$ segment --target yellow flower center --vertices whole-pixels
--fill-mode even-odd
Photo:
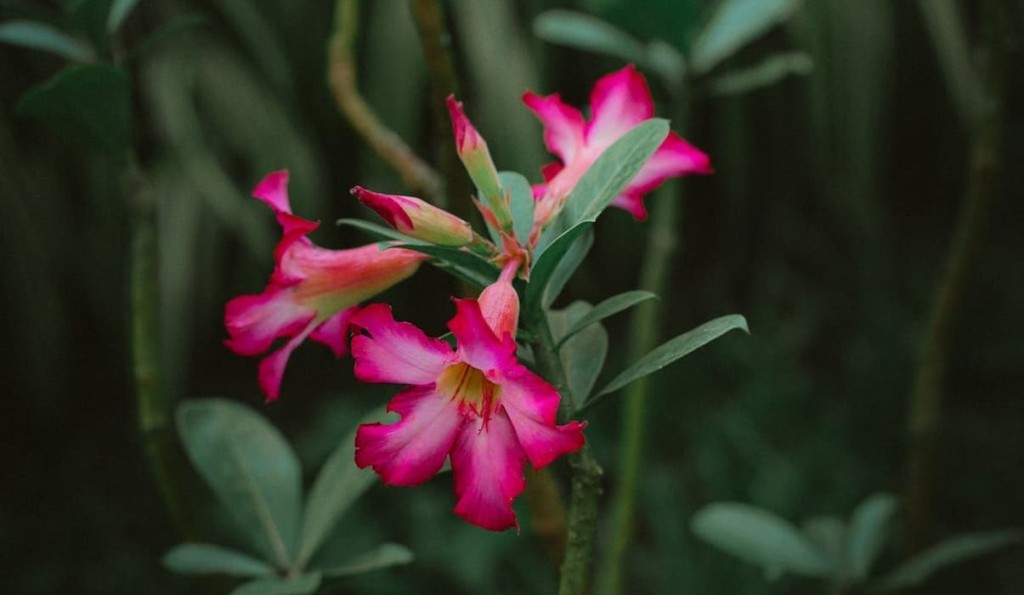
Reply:
[[[458,363],[447,367],[441,374],[436,384],[438,392],[462,403],[470,407],[475,413],[484,417],[488,417],[500,398],[501,388],[486,378],[483,372],[465,363]]]

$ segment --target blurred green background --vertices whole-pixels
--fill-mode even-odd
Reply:
[[[805,52],[814,68],[742,94],[714,94],[709,86],[688,89],[690,121],[673,125],[710,155],[716,174],[680,184],[684,209],[670,286],[662,297],[666,337],[732,311],[746,314],[753,334],[729,336],[654,377],[635,545],[629,555],[628,593],[816,593],[821,585],[789,576],[769,583],[763,573],[696,540],[688,528],[693,511],[709,501],[736,500],[763,506],[793,521],[817,514],[846,514],[876,490],[902,492],[906,481],[908,400],[928,320],[967,186],[970,139],[915,1],[808,0],[788,19],[718,66],[712,75],[748,67],[783,50]],[[403,192],[399,178],[365,147],[336,109],[323,76],[333,3],[286,0],[142,0],[118,41],[130,48],[151,40],[130,62],[135,148],[159,204],[162,365],[172,395],[225,395],[255,406],[293,440],[309,477],[364,411],[387,400],[391,390],[355,384],[349,366],[318,346],[304,346],[291,358],[280,401],[264,407],[256,382],[256,360],[236,356],[223,346],[223,305],[234,295],[259,292],[270,272],[277,231],[270,213],[247,193],[271,169],[290,168],[295,212],[324,223],[313,240],[331,248],[365,243],[355,230],[331,225],[337,218],[368,215],[346,191],[356,183],[385,192]],[[129,338],[128,212],[118,157],[59,137],[36,119],[14,115],[19,96],[59,71],[65,60],[5,44],[0,49],[0,173],[5,444],[0,499],[0,591],[7,593],[185,593],[201,588],[224,593],[232,584],[178,578],[160,567],[159,557],[180,538],[150,478],[136,425]],[[1024,71],[1018,46],[1012,53],[997,144],[1004,164],[953,329],[934,485],[934,536],[1024,525],[1024,168]],[[535,182],[547,160],[539,125],[518,100],[527,87],[584,106],[592,81],[623,64],[622,60],[552,44],[534,37],[530,23],[546,9],[571,8],[597,16],[643,41],[658,39],[684,52],[708,16],[711,0],[450,1],[445,2],[460,93],[500,168],[522,171]],[[490,535],[454,518],[449,476],[417,489],[374,487],[340,523],[330,549],[341,555],[384,540],[407,544],[419,557],[412,565],[337,583],[338,592],[397,593],[551,592],[557,575],[529,534],[529,512],[523,507],[524,532]],[[361,90],[378,115],[428,160],[437,162],[434,139],[449,132],[432,124],[420,41],[405,0],[363,1],[357,54]],[[598,300],[635,286],[647,226],[616,210],[601,218],[595,248],[563,299]],[[945,572],[929,584],[928,593],[1024,593],[1024,560],[1020,546]],[[399,315],[439,334],[450,312],[451,281],[425,266],[414,279],[385,294]],[[100,39],[109,1],[0,1],[0,19],[40,19]],[[606,492],[616,492],[619,401],[610,397],[590,413],[588,437],[605,469]],[[231,544],[232,531],[197,478],[191,475],[194,514],[211,540]],[[628,316],[613,318],[609,375],[621,366]],[[971,41],[983,38],[979,3],[962,2],[960,16]],[[672,85],[646,72],[663,114],[671,115]],[[1024,2],[1007,2],[1015,31],[1024,30]],[[898,534],[878,565],[889,568],[900,555]]]

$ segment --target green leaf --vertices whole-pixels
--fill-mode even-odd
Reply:
[[[565,286],[582,263],[594,243],[594,234],[593,229],[588,229],[578,240],[573,243],[556,266],[550,277],[547,288],[543,292],[541,305],[545,308],[549,308],[562,292]]]
[[[533,196],[531,187],[527,179],[517,172],[504,172],[499,172],[499,179],[503,189],[510,194],[510,208],[512,216],[514,231],[521,244],[526,245],[533,227],[535,202]]]
[[[320,471],[307,498],[304,510],[301,540],[297,558],[299,567],[304,565],[315,553],[339,518],[374,482],[376,475],[370,470],[360,469],[355,463],[355,435],[359,424],[378,420],[382,416],[383,410],[378,408],[362,418],[358,425],[341,440]]]
[[[94,64],[66,67],[46,82],[31,89],[22,96],[16,107],[17,113],[34,117],[51,127],[56,133],[69,140],[84,143],[89,147],[115,151],[127,148],[131,140],[132,119],[130,83],[126,72],[108,65]]]
[[[726,73],[708,82],[708,94],[715,96],[741,95],[751,91],[770,86],[790,75],[807,75],[812,71],[813,65],[810,56],[803,52],[786,52],[767,57],[760,63],[751,67]]]
[[[114,0],[111,6],[106,25],[106,29],[109,34],[115,33],[137,5],[140,0]]]
[[[186,13],[175,16],[161,25],[154,31],[143,39],[136,47],[129,51],[128,59],[135,60],[150,53],[180,36],[188,32],[211,24],[210,18],[198,13]]]
[[[174,572],[184,574],[222,574],[241,577],[252,577],[273,576],[276,570],[266,563],[239,551],[215,545],[198,543],[185,543],[174,547],[163,557],[162,562],[165,567]]]
[[[690,64],[695,74],[704,74],[751,42],[786,20],[799,4],[799,0],[722,0],[718,5],[716,11],[693,44]]]
[[[559,354],[573,400],[573,409],[579,409],[590,393],[603,367],[607,355],[609,340],[606,330],[599,324],[590,325],[570,338],[566,339],[566,332],[593,311],[594,307],[588,303],[580,301],[573,303],[563,310],[548,311],[548,322],[556,343],[563,342]]]
[[[433,257],[431,264],[456,276],[463,280],[482,288],[492,283],[498,278],[500,271],[486,260],[472,253],[456,248],[417,243],[399,246],[408,249],[427,254]]]
[[[289,567],[299,525],[301,500],[301,471],[296,456],[281,434],[260,415],[246,406],[223,399],[183,400],[177,411],[178,430],[189,458],[226,508],[231,511],[244,529],[248,530],[256,546],[281,568]]]
[[[336,225],[354,227],[363,231],[372,237],[379,240],[395,240],[410,244],[423,244],[420,241],[405,235],[389,227],[360,219],[346,219],[337,220]]]
[[[562,233],[550,243],[544,251],[539,253],[532,267],[524,298],[527,311],[538,309],[542,304],[542,299],[556,269],[572,246],[592,225],[593,221],[584,221],[579,223]]]
[[[852,579],[859,582],[868,578],[871,566],[882,551],[887,540],[889,524],[897,505],[896,497],[887,493],[879,493],[871,496],[857,506],[851,516],[847,544],[847,567]]]
[[[670,340],[655,348],[625,370],[598,392],[594,399],[618,390],[637,379],[657,371],[700,348],[730,331],[738,329],[750,333],[745,319],[742,315],[728,315],[713,320]]]
[[[834,582],[841,583],[844,570],[845,549],[847,540],[847,528],[842,519],[832,516],[820,516],[810,518],[803,522],[801,528],[803,534],[810,543],[825,557],[829,564],[830,574]]]
[[[96,58],[94,49],[87,43],[75,38],[56,28],[46,24],[33,21],[21,20],[12,20],[0,24],[0,42],[47,52],[78,62],[91,62]]]
[[[787,521],[765,510],[739,503],[715,503],[704,507],[695,514],[691,524],[692,529],[699,538],[722,550],[743,560],[760,566],[770,573],[789,572],[814,577],[827,577],[830,570],[827,560]]]
[[[334,578],[361,574],[393,566],[408,564],[414,559],[413,553],[404,546],[392,543],[386,543],[352,560],[341,566],[324,570],[324,576]]]
[[[637,304],[650,299],[657,299],[657,295],[651,292],[642,290],[635,290],[622,293],[608,298],[592,308],[586,315],[577,320],[559,341],[556,347],[588,326],[629,308]]]
[[[539,38],[548,42],[609,56],[617,57],[629,62],[645,62],[645,46],[623,31],[600,19],[584,13],[568,10],[554,9],[542,13],[535,18],[533,24],[533,32]]]
[[[976,558],[1021,541],[1022,533],[1016,530],[1001,530],[960,535],[943,541],[905,562],[881,579],[869,586],[872,592],[885,592],[905,589],[922,584],[934,573],[944,568]]]
[[[313,572],[292,578],[263,579],[246,583],[232,591],[230,595],[305,595],[316,592],[322,580],[321,572]]]
[[[579,180],[566,200],[564,215],[569,224],[574,225],[580,222],[595,220],[611,202],[636,175],[669,134],[669,126],[667,120],[654,118],[639,124],[621,137],[601,154]]]

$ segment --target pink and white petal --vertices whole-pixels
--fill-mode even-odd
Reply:
[[[327,319],[314,329],[310,336],[311,340],[316,341],[329,347],[336,357],[340,358],[348,352],[350,318],[359,310],[358,306],[354,306],[341,311]]]
[[[405,486],[417,485],[429,479],[440,469],[449,453],[466,419],[460,411],[458,402],[436,393],[432,385],[411,387],[397,394],[388,405],[388,410],[400,413],[403,417],[397,423],[389,425],[377,423],[361,425],[357,431],[355,461],[361,469],[371,465],[386,484]]]
[[[530,92],[526,92],[522,98],[524,104],[533,111],[544,126],[544,140],[548,150],[561,158],[565,162],[572,161],[582,148],[584,141],[584,118],[578,109],[562,102],[558,94],[541,97]]]
[[[628,185],[624,193],[635,192],[647,192],[655,188],[668,178],[691,174],[707,174],[712,173],[709,156],[686,141],[675,132],[670,133],[656,151]]]
[[[258,368],[258,381],[260,388],[266,396],[266,402],[275,401],[279,396],[280,388],[285,368],[290,357],[295,348],[305,340],[315,327],[315,322],[311,321],[302,331],[294,336],[280,349],[270,354],[260,361]]]
[[[454,513],[473,524],[492,531],[499,531],[518,526],[512,503],[525,487],[523,471],[525,456],[507,416],[499,409],[487,421],[479,417],[470,418],[471,422],[464,425],[451,453],[451,462],[457,500]]]
[[[425,385],[434,383],[446,365],[454,360],[454,355],[449,345],[443,341],[427,337],[418,327],[406,322],[395,322],[389,305],[383,304],[372,304],[356,312],[350,319],[348,323],[369,333],[354,336],[351,343],[351,351],[355,361],[355,376],[365,382]]]
[[[560,398],[555,388],[522,366],[518,366],[503,378],[501,385],[501,403],[511,422],[521,445],[534,468],[538,469],[547,465],[560,456],[573,452],[581,448],[584,442],[583,429],[586,425],[575,422],[556,427],[555,422]]]
[[[268,205],[274,212],[279,223],[282,227],[286,236],[307,227],[311,222],[293,215],[291,210],[287,187],[290,173],[286,170],[280,170],[268,174],[257,186],[252,192],[253,196]],[[305,234],[312,230],[306,228]]]
[[[587,125],[585,133],[586,145],[606,148],[625,133],[638,124],[653,117],[654,107],[646,81],[631,64],[622,69],[604,76],[596,82],[591,94],[592,119]]]
[[[225,309],[225,326],[230,336],[224,343],[233,351],[243,356],[253,356],[266,351],[276,338],[296,335],[316,317],[316,310],[295,303],[289,290],[268,286],[263,294],[239,296],[229,301]]]
[[[622,193],[611,201],[610,205],[624,209],[632,215],[635,220],[642,221],[646,220],[648,215],[643,199],[643,193],[639,192]]]
[[[457,311],[455,316],[449,321],[448,326],[457,340],[459,359],[473,367],[486,373],[501,371],[515,365],[515,343],[511,336],[507,335],[500,341],[484,318],[477,301],[473,299],[454,299]]]

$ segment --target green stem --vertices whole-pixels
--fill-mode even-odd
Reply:
[[[626,558],[632,537],[637,495],[643,463],[644,437],[647,430],[646,417],[649,383],[649,376],[633,382],[622,402],[621,427],[621,453],[619,459],[620,479],[612,502],[610,542],[598,581],[599,592],[608,595],[619,594],[622,590]],[[663,293],[676,244],[675,227],[680,210],[677,184],[670,184],[655,197],[652,209],[651,226],[643,262],[639,288],[659,294]],[[649,301],[639,305],[632,316],[632,331],[627,361],[635,361],[655,347],[659,338],[660,316],[660,302]]]
[[[598,517],[598,502],[601,491],[600,479],[603,471],[590,452],[588,443],[582,449],[568,457],[572,476],[565,553],[561,568],[559,595],[580,595],[586,590],[592,562],[594,537],[596,533]],[[534,313],[529,322],[536,339],[534,345],[538,363],[543,376],[557,388],[561,396],[560,416],[562,422],[568,421],[575,413],[574,401],[561,360],[558,355],[549,324],[542,313]]]

